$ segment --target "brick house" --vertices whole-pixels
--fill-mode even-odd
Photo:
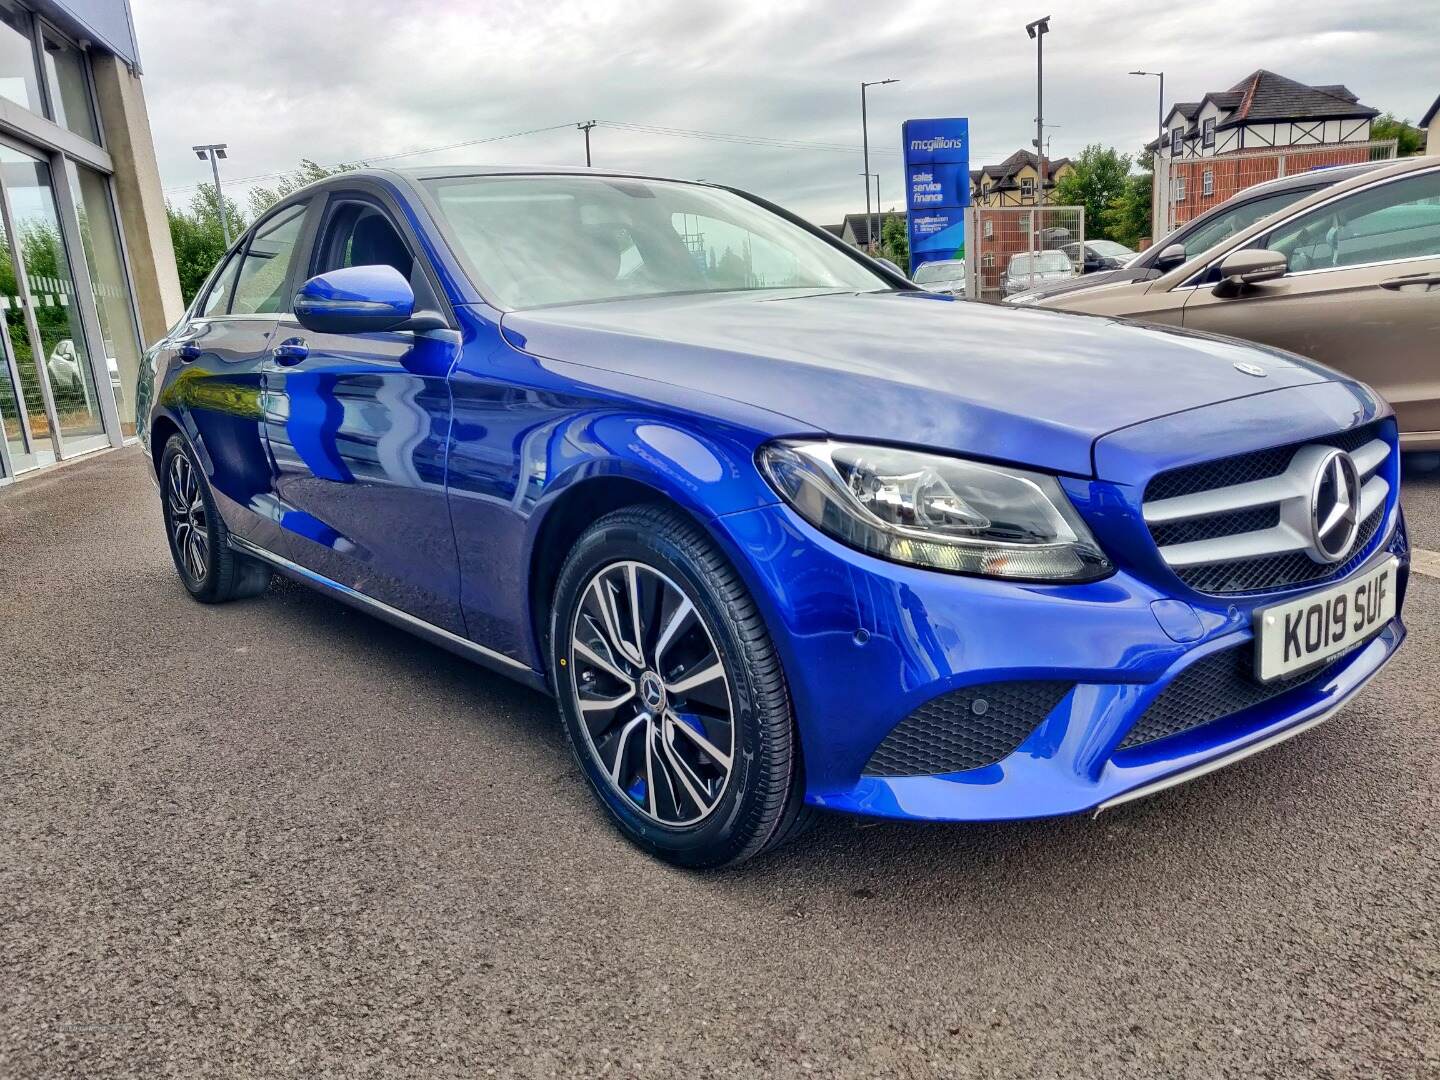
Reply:
[[[1171,228],[1193,218],[1246,187],[1283,175],[1327,165],[1349,164],[1371,160],[1371,122],[1379,110],[1361,104],[1349,88],[1339,84],[1310,86],[1261,68],[1225,91],[1211,91],[1197,101],[1175,103],[1165,119],[1163,138],[1148,144],[1167,174]]]

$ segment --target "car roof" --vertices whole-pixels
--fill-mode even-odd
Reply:
[[[1153,280],[1152,289],[1168,289],[1194,275],[1202,264],[1210,263],[1221,250],[1242,247],[1253,238],[1274,228],[1276,219],[1295,215],[1351,191],[1411,173],[1440,168],[1440,158],[1433,156],[1418,156],[1387,161],[1355,172],[1352,176],[1308,194],[1275,213],[1262,218],[1236,233],[1188,259],[1180,266]]]

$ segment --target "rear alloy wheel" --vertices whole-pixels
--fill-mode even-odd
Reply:
[[[699,527],[671,507],[648,505],[619,510],[598,521],[577,541],[557,581],[549,635],[550,664],[561,715],[578,763],[613,819],[628,838],[649,852],[681,866],[710,867],[738,863],[794,835],[807,822],[799,748],[781,664],[758,611],[737,574]]]
[[[180,435],[173,435],[164,447],[159,466],[161,497],[167,538],[177,573],[190,595],[203,603],[217,603],[259,594],[267,589],[272,573],[267,566],[230,549],[229,532],[217,510],[214,499],[193,453]]]

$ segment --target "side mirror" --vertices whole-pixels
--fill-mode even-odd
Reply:
[[[1159,253],[1154,264],[1156,269],[1165,272],[1183,264],[1187,258],[1187,252],[1184,244],[1176,243],[1168,246]]]
[[[1281,277],[1288,271],[1288,260],[1284,254],[1266,249],[1244,249],[1230,253],[1220,264],[1218,269],[1222,279],[1214,289],[1218,295],[1233,295],[1249,285]]]
[[[297,319],[304,328],[323,333],[355,333],[437,329],[447,323],[437,312],[414,312],[415,297],[409,283],[401,273],[389,265],[367,265],[341,268],[309,279],[297,290],[293,305]]]

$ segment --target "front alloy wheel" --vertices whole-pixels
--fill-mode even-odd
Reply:
[[[734,724],[732,694],[718,647],[691,602],[677,584],[656,568],[631,559],[602,566],[588,581],[570,627],[569,680],[581,716],[583,739],[617,793],[630,800],[641,814],[663,826],[685,826],[699,822],[714,811],[730,779],[734,752]]]
[[[181,454],[172,457],[166,485],[166,505],[169,529],[177,561],[195,584],[202,587],[209,572],[209,531],[206,509],[197,474],[187,455]]]
[[[691,868],[734,865],[797,834],[808,822],[798,742],[781,662],[753,599],[732,566],[697,524],[668,505],[642,505],[619,510],[597,521],[574,545],[556,582],[547,646],[561,717],[580,768],[615,823],[632,842],[662,859]]]

